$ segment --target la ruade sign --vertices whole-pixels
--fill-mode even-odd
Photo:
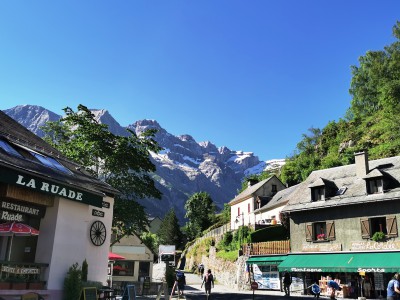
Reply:
[[[103,197],[98,195],[57,183],[49,180],[36,177],[19,172],[7,169],[0,169],[0,181],[6,183],[13,184],[22,187],[31,189],[35,191],[62,197],[74,201],[76,201],[94,206],[101,208],[103,203]]]

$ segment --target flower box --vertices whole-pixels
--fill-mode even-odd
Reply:
[[[33,290],[40,290],[44,289],[44,282],[42,281],[38,281],[36,282],[29,282],[28,285],[28,289]]]
[[[12,282],[11,289],[16,290],[23,290],[27,289],[27,283],[25,282]]]
[[[0,281],[0,290],[7,290],[11,289],[11,282],[4,281]]]

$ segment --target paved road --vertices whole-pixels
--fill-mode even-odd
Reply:
[[[285,296],[283,292],[277,291],[255,290],[253,295],[253,291],[242,291],[238,292],[226,286],[216,283],[208,300],[264,300],[267,298],[273,300],[278,300],[282,299],[287,300],[291,299],[296,300],[301,300],[305,299],[310,300],[314,300],[314,296],[303,296],[298,294],[294,294],[290,297]],[[206,300],[207,298],[205,294],[204,285],[201,289],[201,283],[202,281],[199,275],[194,274],[186,273],[186,281],[187,283],[184,297],[180,297],[181,300]],[[325,300],[329,297],[320,297],[321,300]],[[175,300],[179,299],[175,294],[174,299]]]

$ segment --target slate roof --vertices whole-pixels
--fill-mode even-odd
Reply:
[[[392,157],[369,161],[369,171],[367,175],[360,178],[356,176],[356,165],[354,164],[327,169],[321,170],[313,171],[305,181],[299,184],[295,190],[288,198],[288,203],[283,209],[284,212],[290,212],[338,206],[345,206],[363,203],[397,200],[400,199],[400,156]],[[327,198],[323,201],[311,201],[311,191],[310,187],[317,186],[324,182],[329,182],[330,186],[334,185],[339,189],[346,186],[345,192],[338,195],[334,194],[329,198]],[[390,181],[390,187],[386,189],[383,193],[371,194],[367,194],[365,179],[373,177],[382,178],[383,175],[384,181]]]
[[[72,172],[72,174],[65,173],[46,166],[41,163],[11,155],[1,150],[0,151],[0,167],[5,167],[30,174],[69,186],[82,189],[91,193],[99,195],[107,194],[113,196],[119,192],[108,184],[97,179],[92,176],[77,164],[64,156],[57,150],[13,119],[0,110],[0,137],[12,143],[22,147],[28,148],[34,151],[49,157],[53,157]]]
[[[266,211],[271,210],[279,206],[285,205],[288,203],[289,197],[299,186],[299,183],[298,185],[292,186],[277,192],[267,204],[258,209],[253,212],[256,213],[260,213]]]
[[[236,197],[228,203],[231,205],[241,202],[241,201],[249,198],[250,197],[267,182],[268,182],[274,175],[257,183],[249,187],[236,196]]]

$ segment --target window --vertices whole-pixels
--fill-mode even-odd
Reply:
[[[320,222],[308,223],[306,225],[306,241],[315,241],[334,240],[335,238],[335,230],[334,221],[328,221],[324,222]]]
[[[323,187],[315,187],[311,189],[312,195],[312,201],[320,201],[325,200],[325,188]]]
[[[396,216],[381,216],[383,217],[362,218],[360,219],[361,227],[361,234],[362,238],[370,239],[376,232],[383,232],[388,237],[397,237],[398,235]]]
[[[38,160],[44,165],[51,168],[56,169],[65,173],[71,173],[70,170],[69,170],[62,165],[56,160],[54,158],[48,157],[32,151],[29,152],[33,155],[31,156],[35,157]]]
[[[12,145],[6,141],[0,139],[0,148],[9,154],[16,156],[20,158],[24,158],[31,161],[40,162],[41,164],[68,174],[72,174],[72,172],[62,165],[55,159],[38,153],[30,150],[30,149],[20,146]]]
[[[134,276],[134,262],[132,261],[126,261],[122,262],[118,261],[113,267],[113,275],[116,276]]]
[[[6,152],[11,155],[17,156],[22,158],[22,155],[16,150],[7,142],[3,140],[0,140],[0,148],[4,150]]]
[[[271,189],[272,193],[275,193],[273,194],[277,193],[277,185],[274,185],[273,183],[272,187],[272,191]]]
[[[238,207],[238,214],[237,214],[239,217],[240,213],[240,207]]]
[[[383,185],[382,178],[375,178],[367,180],[367,193],[370,194],[382,193],[383,191]]]
[[[248,203],[248,213],[250,213],[250,203]]]

